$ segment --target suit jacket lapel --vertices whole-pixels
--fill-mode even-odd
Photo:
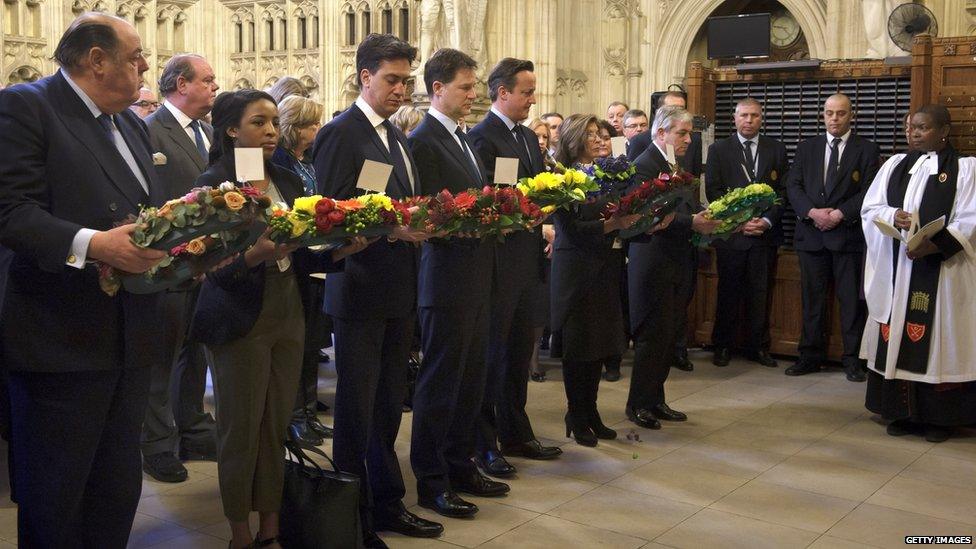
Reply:
[[[511,131],[509,131],[504,121],[491,111],[487,116],[497,131],[499,140],[504,143],[512,154],[511,158],[518,158],[520,162],[527,171],[532,172],[532,164],[528,164],[525,156],[526,151],[520,151],[517,143]]]
[[[70,86],[61,74],[57,72],[57,86],[51,88],[60,96],[59,101],[66,107],[56,111],[68,131],[74,135],[82,145],[90,151],[111,182],[127,199],[136,208],[145,204],[149,197],[133,174],[113,143],[109,139],[99,122],[93,117],[91,112]],[[138,159],[138,155],[133,151],[134,156]]]
[[[401,170],[398,170],[394,163],[390,154],[390,150],[384,145],[376,130],[371,124],[369,120],[359,107],[354,104],[349,108],[353,110],[354,117],[361,124],[363,132],[368,135],[375,148],[379,151],[389,165],[394,166],[393,174],[396,182],[400,187],[402,192],[406,192],[405,196],[412,196],[413,194],[407,174]],[[400,144],[397,133],[395,126],[393,135],[388,134],[387,139],[390,147]],[[408,156],[414,172],[414,181],[418,180],[417,177],[413,159]],[[400,152],[409,155],[409,151],[407,147],[402,147]]]
[[[167,107],[164,106],[159,109],[162,111],[158,118],[161,124],[165,127],[170,138],[176,142],[187,154],[201,171],[207,170],[207,163],[201,156],[195,142],[191,141],[185,130],[179,123]],[[212,126],[209,132],[208,140],[212,143]]]
[[[472,178],[472,181],[484,183],[484,179],[483,174],[477,173],[476,170],[467,154],[458,144],[454,135],[450,134],[441,122],[428,113],[425,118],[425,123],[431,124],[435,133],[441,141],[443,145],[448,152],[468,175]]]
[[[116,123],[123,137],[138,165],[149,189],[149,194],[154,203],[156,199],[154,191],[157,191],[158,185],[155,185],[155,173],[152,167],[151,160],[151,152],[148,147],[146,139],[138,134],[137,129],[131,126],[130,122],[126,118],[121,116],[116,116]],[[172,197],[161,196],[163,201]],[[162,189],[158,189],[161,195]]]

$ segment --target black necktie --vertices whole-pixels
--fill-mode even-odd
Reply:
[[[825,178],[825,189],[828,191],[832,189],[836,183],[836,179],[839,166],[839,146],[843,139],[835,137],[831,143],[831,148],[828,161],[827,172]]]
[[[410,179],[408,175],[406,166],[393,125],[387,119],[381,123],[386,130],[388,147],[396,176],[401,180],[405,188],[411,189]],[[412,188],[409,194],[413,194]]]
[[[512,130],[513,135],[517,144],[517,149],[519,157],[526,165],[526,166],[531,168],[531,158],[520,129],[520,125],[516,124]]]
[[[104,113],[97,117],[98,121],[107,135],[110,142],[115,146],[114,127],[114,121],[112,116]]]
[[[204,140],[204,137],[198,120],[194,120],[190,123],[190,127],[193,129],[196,145],[198,150],[204,160],[208,160],[209,156]]]
[[[461,144],[462,154],[468,162],[471,168],[473,174],[477,176],[477,182],[483,183],[480,171],[472,156],[470,148],[468,144],[464,133],[459,126],[457,127],[454,133],[458,138]]]
[[[751,140],[746,140],[743,144],[744,153],[745,157],[747,170],[750,181],[755,181],[756,177],[756,172],[754,157],[752,151],[752,145],[755,143]]]

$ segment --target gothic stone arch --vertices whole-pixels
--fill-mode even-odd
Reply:
[[[688,56],[695,36],[710,14],[722,4],[723,0],[703,0],[694,2],[660,2],[665,6],[671,6],[660,18],[663,23],[650,34],[657,39],[650,45],[649,57],[652,69],[650,85],[658,89],[674,82],[676,78],[686,73]],[[778,0],[797,20],[807,41],[811,58],[822,57],[826,51],[826,37],[827,15],[825,3],[821,0]]]

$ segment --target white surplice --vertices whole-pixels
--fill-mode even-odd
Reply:
[[[868,367],[890,379],[899,379],[929,383],[964,382],[976,380],[976,251],[976,157],[959,158],[959,169],[954,203],[946,224],[947,230],[964,248],[942,264],[935,303],[933,325],[925,328],[932,331],[927,373],[919,374],[895,369],[904,329],[912,264],[906,253],[906,245],[902,242],[898,249],[897,272],[893,282],[892,239],[882,234],[873,222],[877,218],[893,225],[896,209],[887,204],[888,183],[892,172],[905,155],[899,154],[889,159],[879,171],[865,197],[861,212],[863,229],[867,245],[864,286],[868,309],[868,318],[862,340],[860,356],[868,361]],[[933,157],[919,165],[909,180],[902,210],[909,212],[918,211],[928,178],[938,168],[937,159]],[[883,369],[877,369],[875,362],[880,335],[879,326],[891,320],[887,358]]]

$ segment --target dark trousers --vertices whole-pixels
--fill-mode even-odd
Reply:
[[[141,492],[142,478],[139,439],[145,410],[150,374],[149,368],[55,373],[10,372],[8,377],[12,417],[11,449],[18,506],[18,542],[21,547],[58,548],[90,547],[123,549],[126,545]]]
[[[477,470],[471,459],[474,455],[476,434],[486,383],[485,357],[488,327],[488,302],[462,307],[421,307],[419,311],[421,326],[423,361],[417,380],[413,406],[413,419],[411,443],[411,464],[418,482],[418,494],[422,497],[450,490],[450,479],[467,475]]]
[[[664,258],[660,264],[660,269],[652,279],[652,287],[646,288],[641,295],[632,295],[631,299],[649,299],[653,301],[646,318],[637,326],[633,328],[635,344],[632,378],[627,403],[628,408],[647,409],[665,402],[664,385],[670,370],[678,337],[678,329],[683,317],[686,324],[687,295],[691,293],[692,278],[689,274],[691,266],[687,251],[683,251],[677,258]]]
[[[394,446],[402,417],[402,405],[406,392],[409,354],[414,330],[414,317],[389,319],[332,319],[335,338],[335,361],[338,377],[335,399],[333,456],[339,469],[360,476],[364,493],[362,508],[381,513],[398,506],[406,491]],[[372,513],[363,514],[366,529],[372,529]]]
[[[749,335],[746,351],[768,351],[770,344],[768,299],[771,258],[775,256],[776,248],[767,246],[754,246],[747,250],[735,250],[724,248],[716,248],[718,279],[715,322],[712,334],[712,343],[717,348],[729,348],[734,346],[738,323],[740,306],[744,300]]]
[[[143,455],[150,455],[166,452],[176,452],[179,445],[183,444],[203,452],[212,452],[215,447],[215,422],[211,415],[202,410],[206,386],[206,362],[201,344],[186,341],[187,328],[192,316],[198,294],[197,288],[187,291],[167,292],[162,295],[161,303],[160,345],[151,351],[160,353],[151,368],[150,385],[141,438],[141,447]]]
[[[529,418],[525,410],[530,363],[535,345],[535,324],[540,297],[540,284],[533,281],[520,288],[495,288],[492,294],[487,354],[487,376],[485,396],[478,431],[477,448],[479,452],[498,451],[496,440],[503,445],[515,445],[536,439]]]
[[[861,297],[863,261],[863,254],[859,252],[836,252],[824,249],[816,252],[797,251],[801,274],[802,307],[803,311],[803,327],[799,348],[801,358],[812,361],[824,360],[826,352],[824,338],[828,289],[832,278],[835,294],[840,304],[840,320],[843,343],[843,361],[845,365],[857,363],[861,339],[865,321],[865,305]]]
[[[302,366],[292,420],[294,422],[304,422],[307,418],[316,416],[317,386],[320,360],[319,353],[320,349],[329,346],[330,319],[322,310],[321,305],[324,298],[324,284],[314,279],[307,290],[308,297],[303,302],[305,313],[305,344],[304,348]]]
[[[696,249],[692,251],[690,258],[690,267],[687,273],[687,279],[685,284],[680,287],[681,294],[678,297],[678,310],[676,310],[677,317],[674,356],[675,358],[687,356],[688,341],[688,308],[694,295],[697,284],[697,279],[699,255],[698,250]]]

